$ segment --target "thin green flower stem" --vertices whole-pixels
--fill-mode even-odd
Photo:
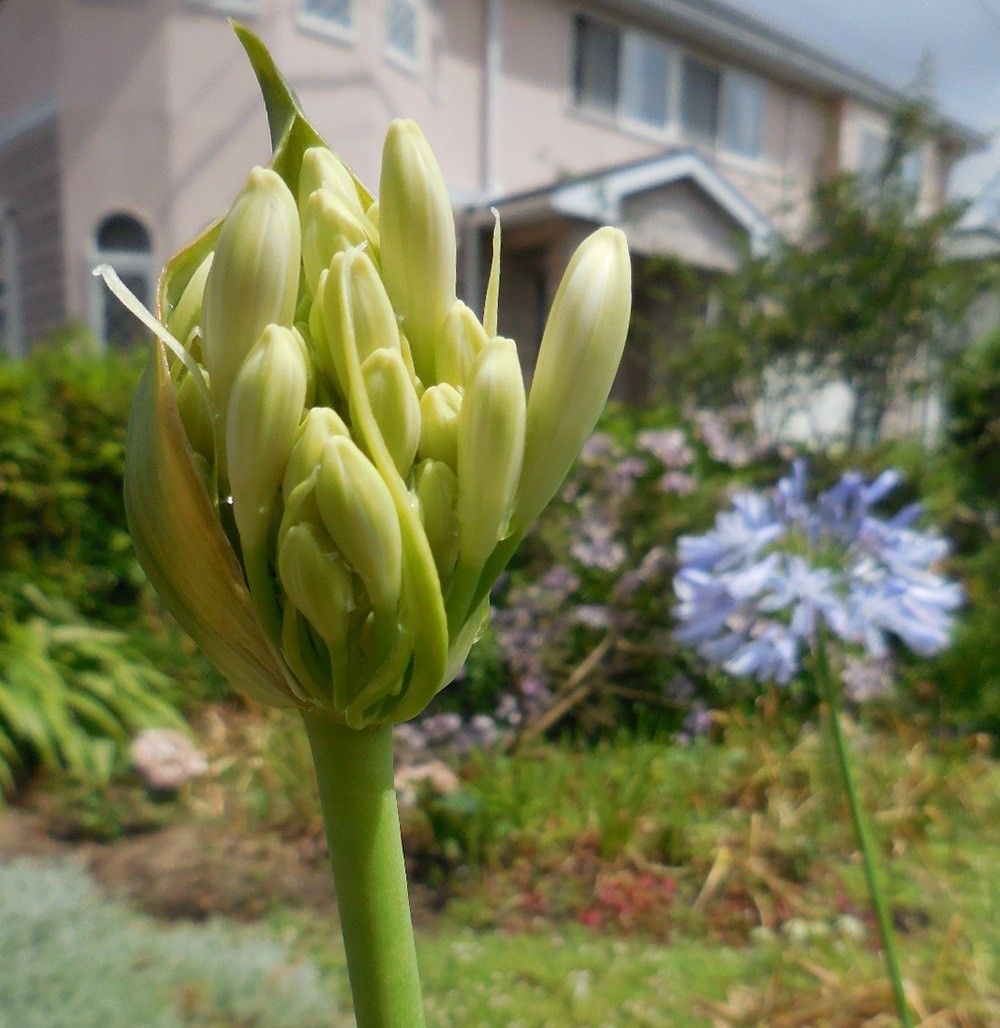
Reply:
[[[392,767],[392,730],[390,724],[356,732],[320,713],[302,713],[314,760],[328,842],[356,1019],[359,1028],[420,1028],[425,1024],[409,904]]]
[[[882,940],[885,963],[891,983],[896,1009],[903,1028],[913,1028],[914,1024],[902,981],[893,928],[888,907],[877,872],[875,850],[868,825],[863,813],[851,766],[847,741],[842,728],[839,690],[831,675],[824,632],[820,627],[815,650],[816,676],[827,703],[832,738],[837,761],[848,800],[856,836],[860,849],[867,884]]]

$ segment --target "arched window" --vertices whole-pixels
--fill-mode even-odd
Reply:
[[[21,309],[16,229],[13,217],[0,200],[0,351],[9,356],[18,356],[24,352],[23,324],[21,317]]]
[[[151,237],[145,226],[132,215],[119,212],[107,216],[99,224],[95,233],[96,263],[110,263],[125,284],[147,307],[152,307],[154,272]],[[97,336],[107,345],[121,349],[127,348],[143,335],[135,319],[107,289],[103,283],[95,278],[94,327]]]

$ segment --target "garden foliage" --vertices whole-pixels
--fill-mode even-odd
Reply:
[[[127,741],[139,728],[179,724],[177,679],[201,677],[201,668],[179,635],[159,618],[151,604],[127,537],[121,493],[125,414],[139,372],[139,355],[97,354],[82,333],[71,333],[39,345],[27,359],[0,363],[0,753],[0,791],[9,792],[22,769],[39,765],[102,781],[120,766]]]

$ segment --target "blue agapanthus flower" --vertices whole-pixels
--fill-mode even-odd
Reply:
[[[675,579],[677,638],[731,674],[784,683],[795,675],[821,624],[834,636],[865,649],[875,658],[887,655],[892,637],[924,657],[947,646],[955,612],[963,600],[960,587],[934,569],[950,549],[945,538],[912,527],[921,510],[914,504],[885,519],[872,511],[900,482],[899,472],[890,469],[869,482],[857,472],[846,472],[836,485],[811,500],[807,493],[807,466],[799,459],[771,493],[743,492],[733,498],[732,509],[718,514],[714,528],[705,534],[679,538],[680,569]]]

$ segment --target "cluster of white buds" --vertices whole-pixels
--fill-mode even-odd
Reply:
[[[622,233],[602,227],[581,244],[564,276],[544,333],[530,394],[526,394],[516,344],[496,333],[499,233],[495,237],[490,289],[483,321],[456,296],[456,240],[452,209],[437,160],[414,122],[395,121],[385,139],[379,196],[375,200],[331,151],[320,145],[305,147],[293,173],[256,167],[204,252],[182,270],[185,280],[161,306],[157,333],[177,352],[172,366],[161,348],[159,385],[142,388],[132,417],[126,497],[140,560],[182,623],[211,601],[187,596],[207,568],[171,569],[163,552],[171,543],[153,536],[155,491],[144,478],[157,472],[167,446],[148,426],[158,391],[172,394],[191,464],[206,496],[187,498],[205,521],[203,498],[218,523],[214,534],[233,550],[213,559],[238,566],[242,581],[230,583],[238,631],[221,616],[208,651],[227,675],[235,674],[231,651],[268,670],[249,690],[270,700],[327,710],[353,728],[413,717],[457,671],[486,616],[489,589],[531,523],[558,489],[601,413],[620,360],[630,314],[630,260]],[[247,589],[256,626],[248,625],[242,591]],[[193,523],[182,532],[206,531]]]

